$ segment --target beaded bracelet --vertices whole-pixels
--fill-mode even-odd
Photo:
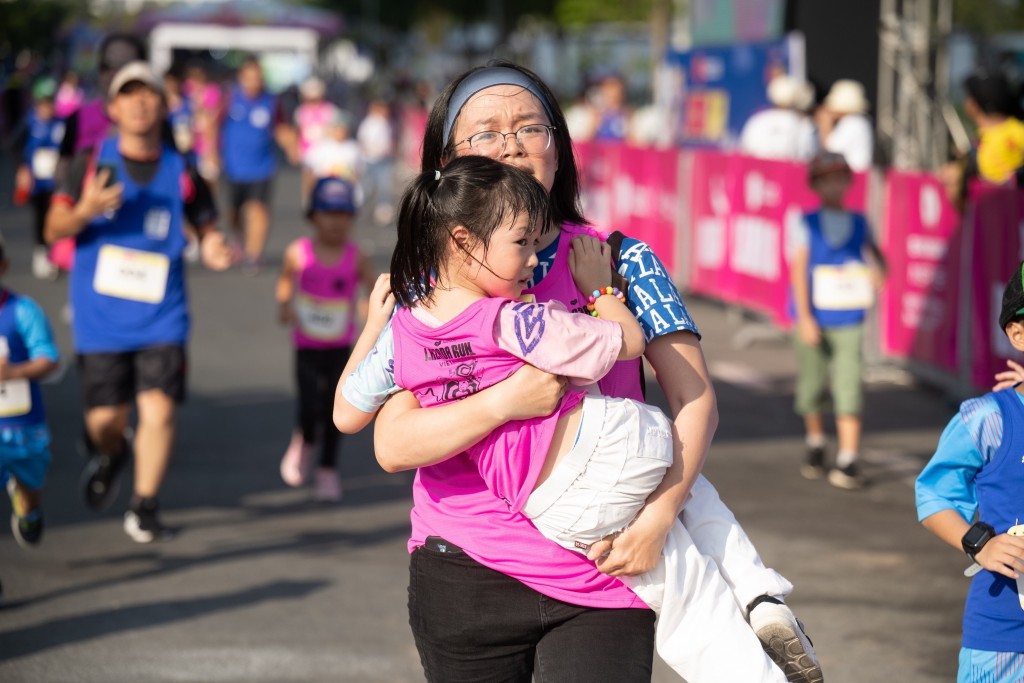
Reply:
[[[609,286],[601,289],[594,290],[592,294],[588,298],[587,309],[591,316],[598,317],[598,313],[596,310],[596,301],[600,296],[609,295],[617,297],[625,305],[625,295],[617,288]]]

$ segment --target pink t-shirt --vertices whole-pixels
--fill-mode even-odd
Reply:
[[[515,423],[515,429],[498,429],[473,448],[436,465],[419,468],[413,488],[412,532],[409,544],[410,551],[423,544],[427,536],[438,535],[463,548],[476,561],[520,581],[543,594],[577,605],[607,608],[647,606],[617,579],[597,572],[593,562],[544,538],[519,511],[529,494],[547,452],[558,416],[581,401],[581,392],[569,392],[556,416]],[[591,381],[614,362],[621,344],[621,331],[616,323],[571,314],[558,304],[540,305],[485,298],[440,327],[431,327],[416,319],[410,311],[400,310],[393,320],[396,382],[413,390],[424,407],[454,400],[496,383],[518,369],[526,361],[553,372],[567,372],[583,382]]]
[[[355,307],[359,281],[358,274],[358,246],[353,242],[348,243],[337,262],[330,264],[321,263],[316,257],[311,237],[304,237],[297,240],[299,260],[294,305],[299,321],[293,332],[294,342],[297,348],[312,349],[336,348],[351,345],[356,332]]]
[[[324,101],[317,102],[307,102],[298,106],[295,113],[295,119],[299,134],[299,147],[301,155],[305,155],[312,145],[321,141],[325,138],[327,128],[336,118],[339,113],[338,108],[330,102]]]

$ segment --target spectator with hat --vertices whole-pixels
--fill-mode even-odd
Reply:
[[[862,347],[864,319],[873,302],[874,292],[882,285],[886,266],[865,217],[844,207],[843,199],[852,181],[851,168],[843,156],[833,152],[821,152],[809,164],[809,186],[820,198],[821,208],[807,214],[787,231],[787,244],[792,300],[792,313],[795,321],[794,340],[797,362],[796,411],[804,420],[807,458],[800,471],[806,478],[817,479],[826,476],[832,485],[845,489],[860,489],[865,483],[857,464],[862,424]],[[839,444],[838,452],[830,468],[826,468],[825,456],[826,441],[823,416],[827,403],[826,390],[829,378]],[[870,268],[865,258],[867,254],[873,261]]]
[[[813,154],[817,146],[816,131],[807,111],[813,102],[813,90],[807,82],[786,74],[778,74],[771,79],[767,87],[767,97],[772,106],[755,113],[745,123],[740,135],[740,149],[745,154],[760,158],[806,162]]]
[[[873,158],[874,136],[873,127],[867,115],[869,104],[862,84],[852,80],[842,79],[835,82],[817,112],[815,118],[822,149],[842,155],[853,172],[861,172],[869,169]]]
[[[298,392],[297,427],[280,465],[281,476],[289,486],[301,486],[314,473],[314,498],[322,502],[337,502],[342,498],[342,490],[336,464],[340,435],[333,422],[333,399],[335,390],[350,355],[357,330],[356,314],[365,310],[367,297],[377,279],[368,258],[361,254],[351,235],[357,211],[357,186],[342,178],[326,177],[317,181],[308,200],[307,217],[314,229],[313,237],[300,237],[287,247],[276,291],[280,322],[293,328],[296,382]],[[318,465],[313,473],[313,459],[317,441],[321,444]]]

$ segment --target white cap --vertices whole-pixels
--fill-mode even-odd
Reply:
[[[834,83],[823,103],[826,109],[842,114],[860,114],[866,112],[869,107],[863,85],[858,82],[847,79],[841,79]]]
[[[767,87],[767,96],[769,101],[777,107],[784,108],[791,108],[795,107],[799,95],[800,87],[800,83],[797,79],[785,74],[779,74],[772,78]]]
[[[143,61],[133,61],[126,64],[117,71],[112,80],[108,92],[108,98],[113,99],[129,82],[141,82],[163,95],[164,90],[162,82],[157,77],[148,63]]]

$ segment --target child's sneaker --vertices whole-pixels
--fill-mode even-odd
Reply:
[[[802,465],[800,470],[802,475],[807,479],[814,480],[822,478],[826,473],[826,469],[824,465],[825,455],[825,449],[821,446],[815,446],[813,447],[808,447],[806,462]]]
[[[849,490],[854,490],[863,489],[865,482],[855,461],[843,467],[835,467],[830,470],[828,476],[829,483],[838,488]]]
[[[156,498],[145,498],[134,504],[124,515],[124,531],[135,542],[144,544],[159,540],[165,540],[175,536],[178,530],[162,525],[158,515],[158,504]]]
[[[771,596],[761,596],[753,602],[749,612],[749,619],[751,626],[769,657],[781,668],[790,683],[823,683],[823,674],[816,653],[800,622],[796,618],[791,609],[781,601]]]
[[[34,278],[42,280],[55,280],[58,276],[59,272],[56,266],[50,260],[48,250],[45,246],[36,246],[33,252],[32,263],[32,271]]]
[[[314,447],[305,443],[301,432],[294,432],[290,444],[280,463],[280,474],[285,483],[293,487],[300,487],[308,480],[313,461]]]
[[[42,508],[28,509],[18,491],[13,478],[8,480],[7,487],[12,506],[11,526],[14,537],[20,546],[27,549],[37,546],[40,542],[43,534],[44,524]]]
[[[321,502],[339,502],[343,496],[340,480],[336,470],[332,468],[325,468],[321,467],[316,470],[315,474],[314,493],[314,500]]]

